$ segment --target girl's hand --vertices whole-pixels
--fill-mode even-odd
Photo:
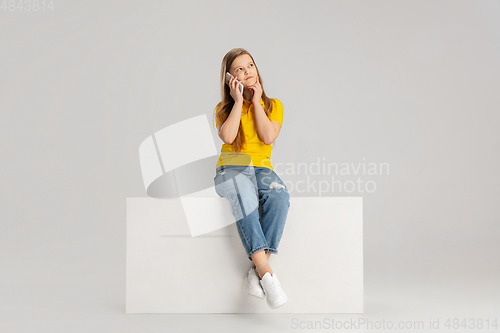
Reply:
[[[253,85],[247,88],[253,91],[252,103],[255,105],[257,104],[260,105],[261,98],[262,94],[262,87],[259,81],[259,77],[257,75],[256,79],[256,83]]]
[[[229,81],[230,93],[230,94],[235,102],[235,103],[239,102],[243,102],[243,96],[239,88],[239,85],[240,83],[232,74],[231,77]]]

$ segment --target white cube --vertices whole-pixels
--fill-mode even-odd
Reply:
[[[290,206],[284,231],[276,255],[271,255],[269,263],[278,277],[288,297],[287,303],[277,309],[270,309],[265,301],[247,294],[243,284],[243,279],[252,264],[248,259],[238,234],[236,222],[218,230],[195,237],[191,236],[181,199],[127,198],[126,313],[363,313],[363,226],[362,197],[290,197]],[[191,197],[190,200],[198,200],[207,220],[216,218],[233,219],[227,198],[209,196],[205,197]]]

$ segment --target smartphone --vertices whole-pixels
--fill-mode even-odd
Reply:
[[[229,80],[231,79],[231,74],[228,72],[226,72],[226,84],[230,85],[229,84]],[[243,95],[244,86],[240,83],[239,87],[240,89],[241,94]]]

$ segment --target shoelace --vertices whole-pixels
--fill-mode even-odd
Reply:
[[[273,278],[272,281],[272,283],[268,286],[266,286],[268,292],[271,292],[280,287],[281,287],[280,283],[277,279]]]

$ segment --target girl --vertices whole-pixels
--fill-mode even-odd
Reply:
[[[271,253],[278,254],[277,250],[283,231],[290,204],[288,189],[278,175],[274,172],[270,162],[271,146],[279,134],[282,125],[283,109],[280,100],[268,98],[264,91],[260,74],[252,56],[245,49],[237,48],[230,51],[224,56],[221,66],[221,101],[215,109],[215,118],[219,137],[224,141],[216,168],[214,179],[216,194],[229,200],[236,220],[238,232],[249,259],[254,263],[245,277],[248,293],[261,298],[265,298],[270,308],[276,308],[287,302],[287,297],[268,262]],[[228,85],[225,81],[227,71],[231,76]],[[262,219],[259,223],[259,208],[262,208]],[[242,94],[239,88],[240,82],[245,87]]]

